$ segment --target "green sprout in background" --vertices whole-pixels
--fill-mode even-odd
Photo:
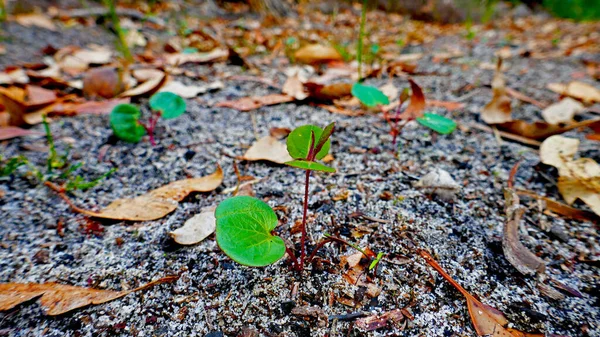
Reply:
[[[140,121],[141,113],[140,109],[134,105],[130,104],[118,104],[112,111],[110,115],[110,124],[116,136],[121,139],[128,142],[135,143],[139,142],[145,134],[149,134],[150,143],[154,146],[156,143],[154,133],[157,123],[160,118],[169,119],[177,118],[185,112],[186,108],[185,100],[176,94],[169,92],[159,92],[151,97],[149,103],[152,113],[147,122]]]

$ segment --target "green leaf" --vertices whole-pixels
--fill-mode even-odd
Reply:
[[[280,237],[270,234],[279,223],[275,212],[265,203],[258,199],[247,196],[238,196],[227,199],[219,204],[215,211],[216,223],[216,239],[219,246],[231,259],[243,265],[258,267],[269,265],[274,263],[283,257],[286,249],[284,241]]]
[[[140,116],[140,112],[138,108],[129,104],[119,104],[111,111],[110,118],[110,124],[116,136],[125,141],[134,143],[139,142],[146,132],[143,126],[139,124],[138,120]]]
[[[314,132],[315,140],[318,141],[323,131],[320,127],[313,125],[304,125],[293,130],[289,135],[287,139],[287,149],[291,157],[295,159],[307,159],[311,146],[311,131]],[[314,158],[319,160],[325,157],[329,151],[331,142],[328,139]]]
[[[166,119],[170,119],[178,117],[185,112],[186,108],[186,103],[184,99],[177,95],[173,93],[165,91],[154,94],[150,99],[149,103],[152,110],[161,112],[161,117]]]
[[[351,92],[353,96],[359,99],[362,104],[368,107],[375,107],[378,105],[388,105],[389,101],[388,97],[375,87],[363,85],[359,83],[355,83],[352,87]]]
[[[415,118],[419,123],[441,134],[448,134],[452,132],[456,129],[457,125],[454,121],[450,119],[440,115],[432,113],[426,113],[421,117]]]
[[[335,173],[336,171],[335,169],[322,164],[317,162],[304,160],[295,160],[284,163],[287,165],[307,170],[326,172]]]

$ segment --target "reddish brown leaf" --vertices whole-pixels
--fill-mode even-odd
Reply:
[[[551,136],[559,134],[581,127],[586,127],[598,122],[600,120],[596,119],[594,120],[588,120],[571,124],[565,126],[555,125],[540,121],[529,123],[522,120],[515,120],[495,125],[499,128],[498,129],[531,139],[538,140],[543,140]]]
[[[30,130],[24,129],[17,127],[0,127],[0,140],[5,140],[18,137],[34,135],[43,135],[43,133]]]
[[[330,101],[341,98],[346,97],[351,95],[352,83],[337,83],[326,85],[313,82],[308,82],[303,85],[307,89],[310,98],[317,100],[326,101]]]
[[[421,117],[426,106],[425,97],[419,85],[411,79],[408,80],[410,84],[412,92],[410,102],[408,106],[405,111],[401,114],[400,118],[404,120],[412,120]]]
[[[83,78],[83,92],[85,96],[92,99],[99,98],[105,98],[107,99],[112,98],[124,91],[125,87],[123,79],[123,71],[114,67],[102,67],[98,68],[94,68],[86,72]]]

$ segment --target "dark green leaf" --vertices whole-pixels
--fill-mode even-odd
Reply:
[[[153,95],[150,99],[149,103],[152,110],[161,112],[161,117],[168,119],[176,118],[185,112],[186,108],[186,103],[184,99],[177,95],[173,93],[169,92],[160,92]]]
[[[311,131],[314,132],[314,138],[319,140],[323,131],[320,127],[312,125],[304,125],[293,130],[289,135],[287,139],[287,149],[291,157],[295,159],[306,159],[310,153],[311,147]],[[315,159],[319,160],[325,157],[329,151],[330,147],[331,141],[327,140],[315,157]]]
[[[266,203],[258,199],[247,196],[238,196],[227,199],[219,204],[215,211],[216,223],[216,237],[219,247],[233,260],[243,265],[258,267],[269,265],[274,263],[283,257],[285,253],[285,242],[279,237],[271,234],[279,222],[275,213]]]
[[[317,162],[304,160],[294,160],[284,163],[287,165],[307,170],[318,171],[324,172],[335,173],[336,171],[335,169],[322,164]]]
[[[359,83],[355,83],[352,87],[351,92],[354,97],[358,98],[361,103],[368,107],[375,107],[378,105],[388,105],[389,101],[388,97],[375,87],[363,85]]]
[[[454,121],[450,119],[443,116],[432,113],[426,113],[421,117],[415,118],[419,123],[441,134],[448,134],[452,132],[456,129],[457,125]]]
[[[125,141],[134,143],[139,142],[146,132],[145,128],[139,124],[138,120],[140,116],[140,112],[138,108],[129,104],[118,104],[112,111],[110,115],[110,124],[116,136]]]

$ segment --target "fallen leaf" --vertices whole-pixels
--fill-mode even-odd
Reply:
[[[452,177],[447,171],[440,169],[434,169],[425,175],[418,181],[413,186],[425,189],[428,193],[432,193],[436,195],[445,200],[449,201],[453,199],[456,194],[460,189],[460,186]]]
[[[582,221],[588,221],[596,223],[600,223],[600,217],[592,212],[581,210],[554,200],[547,197],[541,196],[532,191],[518,189],[516,191],[519,196],[524,196],[537,199],[543,201],[546,209],[554,213],[567,217],[567,218]]]
[[[96,212],[83,209],[73,204],[70,200],[64,193],[61,188],[46,181],[46,185],[56,191],[71,207],[76,212],[93,217],[117,220],[132,221],[144,221],[155,220],[161,218],[175,210],[179,202],[193,192],[208,192],[217,188],[223,182],[223,171],[219,165],[213,174],[204,177],[179,180],[168,184],[164,186],[132,199],[119,199],[114,201],[100,212]]]
[[[14,20],[21,25],[27,27],[35,26],[53,31],[57,30],[56,26],[49,16],[42,14],[22,14],[14,16]]]
[[[573,117],[578,114],[582,113],[585,109],[584,105],[578,101],[567,97],[557,103],[551,105],[546,108],[542,111],[542,115],[545,121],[550,124],[569,123],[573,122]]]
[[[115,67],[102,67],[91,69],[84,74],[83,79],[83,92],[86,97],[91,99],[102,98],[109,99],[114,97],[123,92],[125,88],[125,84],[123,80],[123,71],[118,69]]]
[[[326,85],[312,82],[308,82],[303,85],[308,91],[309,95],[312,99],[324,101],[330,101],[341,98],[346,97],[351,95],[352,85],[351,83],[338,83],[330,84]]]
[[[174,240],[176,242],[182,245],[192,245],[201,242],[213,233],[214,233],[216,226],[216,219],[214,213],[214,209],[210,211],[205,211],[194,216],[186,221],[183,226],[169,233],[169,234]]]
[[[166,64],[173,66],[179,66],[188,63],[195,63],[199,64],[226,60],[229,56],[229,51],[226,49],[218,49],[218,48],[206,53],[181,53],[171,54],[166,56]]]
[[[342,55],[332,46],[327,46],[319,44],[311,44],[300,48],[300,49],[295,52],[294,57],[296,61],[301,63],[308,64],[318,64],[325,63],[333,61],[342,61],[343,59]]]
[[[585,83],[577,81],[574,81],[567,84],[553,83],[548,84],[547,87],[548,89],[557,93],[564,96],[568,96],[582,101],[585,103],[589,103],[600,102],[600,89]]]
[[[44,135],[44,133],[39,132],[12,126],[7,126],[9,127],[0,127],[0,140],[5,140],[14,138],[19,137],[35,135]]]
[[[508,323],[502,312],[488,305],[483,304],[469,293],[448,274],[426,250],[418,249],[417,253],[447,281],[465,297],[472,322],[476,331],[479,336],[518,337],[543,337],[543,335],[526,333],[513,329],[508,329],[505,327]]]
[[[427,99],[426,104],[427,106],[436,107],[440,107],[445,109],[450,112],[457,110],[462,109],[466,106],[465,105],[464,103],[448,101],[428,100]]]
[[[413,120],[422,116],[426,105],[425,97],[422,90],[418,84],[411,79],[409,79],[410,86],[412,92],[410,98],[410,102],[406,109],[401,114],[400,118],[404,120]]]
[[[299,78],[297,74],[288,77],[282,88],[282,93],[293,97],[298,100],[302,100],[308,97],[308,93],[305,90],[303,82]]]
[[[405,318],[402,312],[402,309],[395,309],[384,313],[380,315],[373,315],[355,320],[355,326],[364,331],[373,331],[385,327],[389,324],[397,324],[405,320]]]
[[[596,119],[594,120],[587,120],[563,126],[559,125],[555,125],[540,121],[538,121],[531,123],[521,120],[515,120],[494,125],[499,129],[534,140],[543,140],[551,136],[559,134],[581,127],[587,127],[599,121]]]
[[[220,81],[216,81],[207,85],[202,86],[194,85],[186,85],[181,82],[177,81],[170,81],[159,89],[159,92],[169,92],[174,93],[178,95],[183,98],[193,98],[199,95],[210,91],[224,88],[224,83]]]
[[[272,136],[265,136],[254,143],[246,152],[243,157],[244,160],[253,161],[264,160],[280,164],[282,164],[294,160],[289,154],[287,150],[287,146],[276,138]]]
[[[577,152],[580,140],[556,135],[545,140],[540,147],[540,160],[544,163],[556,167],[559,174],[558,187],[559,191],[567,203],[571,205],[576,199],[580,199],[588,205],[595,214],[600,215],[600,165],[592,159],[588,158],[581,158],[574,161],[574,156]]]
[[[125,98],[105,100],[97,102],[93,101],[89,101],[79,104],[74,107],[75,114],[108,114],[112,111],[114,107],[120,104],[126,104],[130,102],[130,97]]]
[[[136,29],[129,29],[126,33],[124,37],[125,43],[129,48],[142,47],[146,46],[147,45],[147,41],[143,34],[138,30]]]
[[[29,78],[25,70],[21,69],[22,68],[19,68],[9,71],[0,72],[0,84],[25,84],[29,83]]]
[[[512,111],[511,100],[506,91],[506,85],[504,77],[501,70],[502,64],[502,59],[498,59],[497,68],[492,83],[492,87],[493,95],[492,100],[481,110],[481,117],[484,122],[488,124],[495,124],[508,122],[512,120],[511,111]]]
[[[17,126],[28,124],[32,125],[41,122],[41,115],[45,114],[51,111],[51,105],[55,102],[57,98],[55,93],[49,90],[40,87],[28,85],[25,90],[15,87],[4,88],[0,86],[0,101],[10,114],[10,124]]]
[[[20,304],[31,300],[41,296],[40,301],[42,307],[46,310],[46,314],[51,316],[60,315],[85,306],[105,303],[122,297],[134,292],[140,291],[161,283],[171,282],[179,278],[175,276],[168,276],[141,286],[132,290],[120,291],[101,290],[60,284],[54,282],[41,284],[31,283],[24,284],[18,283],[0,283],[0,311],[10,310]]]
[[[505,210],[507,219],[504,225],[502,242],[504,254],[508,261],[520,272],[525,275],[533,275],[545,272],[545,264],[543,260],[538,257],[522,244],[519,238],[519,227],[524,210],[520,205],[519,197],[515,191],[511,188],[504,189],[505,201]]]
[[[241,111],[249,111],[257,109],[263,106],[266,106],[279,104],[294,101],[295,98],[287,95],[279,94],[269,94],[271,95],[261,96],[247,97],[236,100],[220,102],[215,105],[217,107],[225,107],[235,109]]]
[[[167,79],[166,74],[162,71],[155,69],[145,69],[141,70],[134,71],[134,77],[138,78],[146,78],[142,83],[135,87],[127,90],[119,95],[119,97],[133,97],[149,95],[157,91],[161,86]]]

